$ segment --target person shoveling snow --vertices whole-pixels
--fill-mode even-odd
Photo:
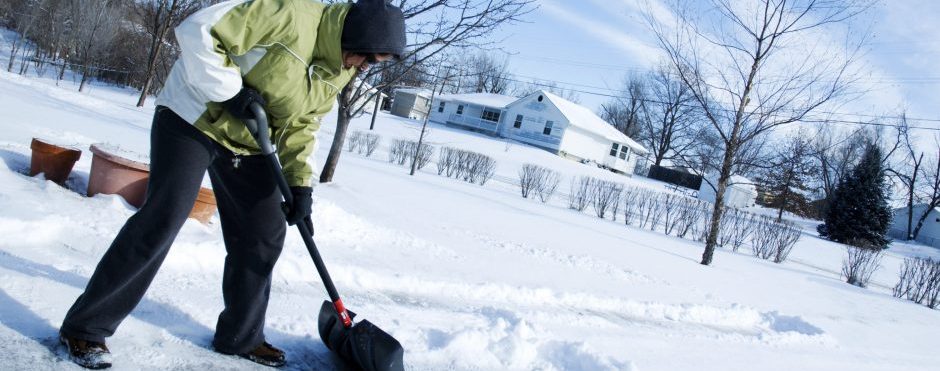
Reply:
[[[267,366],[281,367],[286,361],[284,352],[266,342],[263,329],[270,291],[272,270],[282,250],[287,224],[296,225],[311,237],[312,179],[314,171],[307,161],[313,151],[321,117],[329,111],[338,92],[358,74],[373,64],[402,56],[405,45],[404,20],[401,11],[382,0],[360,0],[354,4],[326,4],[299,0],[232,0],[203,9],[186,19],[175,31],[181,52],[158,98],[151,131],[150,175],[146,200],[136,214],[129,218],[96,268],[85,289],[67,313],[59,332],[62,343],[67,346],[71,360],[84,367],[98,369],[112,366],[106,340],[140,301],[159,269],[196,198],[203,176],[208,170],[217,202],[227,254],[223,277],[224,311],[219,315],[212,347],[219,353],[237,355]],[[280,175],[288,186],[283,207],[279,179],[271,176],[268,159],[244,124],[255,117],[252,106],[262,105],[270,116],[270,127],[283,168]],[[324,318],[340,318],[345,326],[323,338],[329,347],[361,368],[401,369],[401,346],[394,364],[366,365],[363,360],[344,352],[334,342],[364,341],[353,325],[337,296],[335,310]]]

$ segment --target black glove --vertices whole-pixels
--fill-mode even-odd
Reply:
[[[254,119],[255,117],[253,113],[250,109],[251,103],[258,103],[264,106],[266,102],[258,91],[249,87],[243,87],[238,94],[226,101],[222,102],[223,107],[233,116],[241,120]]]
[[[313,227],[311,218],[312,208],[312,187],[298,186],[289,187],[293,198],[293,206],[286,208],[285,212],[287,221],[289,225],[294,225],[300,222],[304,222],[309,229],[312,236],[313,232]]]

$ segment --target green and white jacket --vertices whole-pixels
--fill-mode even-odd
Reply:
[[[234,0],[217,4],[193,14],[174,30],[182,52],[155,104],[169,108],[211,138],[238,155],[260,154],[260,149],[242,122],[225,111],[220,103],[235,96],[245,84],[258,90],[266,101],[271,128],[271,134],[289,184],[293,186],[311,186],[315,167],[312,159],[321,118],[331,109],[336,96],[355,74],[355,68],[343,69],[341,46],[342,26],[350,5],[344,3],[327,5],[311,0]]]

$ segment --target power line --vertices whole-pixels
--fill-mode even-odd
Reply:
[[[622,92],[619,90],[566,82],[554,80],[529,77],[512,73],[504,73],[507,75],[533,79],[533,81],[526,81],[505,77],[502,78],[503,80],[532,85],[551,88],[557,88],[561,85],[581,86],[593,89],[617,92]],[[807,119],[798,121],[804,123],[812,123],[823,124],[827,123],[838,124],[864,125],[868,126],[887,127],[894,127],[897,125],[866,121],[855,121],[839,119]],[[879,119],[900,119],[900,116],[876,115],[853,113],[822,111],[817,111],[817,113],[830,115],[863,117]],[[568,91],[604,97],[620,99],[625,96],[570,88],[562,88]],[[909,122],[940,122],[940,119],[915,118],[907,117],[905,119]],[[908,128],[912,129],[932,131],[936,131],[940,132],[940,128],[920,126],[910,126],[909,124]],[[664,104],[669,104],[671,103],[645,98],[638,98],[637,100],[645,103]],[[466,74],[450,75],[453,77],[470,77],[482,75],[482,73]],[[726,112],[735,112],[728,109],[719,109]],[[431,75],[429,74],[419,70],[420,74]],[[697,106],[685,104],[688,107],[697,107]]]

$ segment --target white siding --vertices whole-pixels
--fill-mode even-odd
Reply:
[[[564,116],[552,105],[546,100],[538,103],[537,96],[530,96],[511,105],[505,114],[502,122],[501,135],[515,140],[557,152],[568,125]],[[553,122],[551,135],[545,135],[544,131],[548,120]],[[520,129],[513,126],[518,115],[522,115],[523,119]]]
[[[723,201],[725,206],[735,208],[740,208],[752,206],[754,205],[757,194],[747,187],[737,184],[733,184],[726,189],[725,196]],[[706,181],[702,181],[698,195],[698,198],[706,202],[714,203],[716,198],[716,191]]]
[[[940,219],[940,213],[935,210],[926,218],[916,240],[924,244],[935,247],[940,248]],[[891,227],[889,231],[890,236],[897,239],[906,239],[907,227],[907,208],[898,208],[895,212]],[[913,213],[912,230],[916,227],[917,220],[923,212],[925,207],[924,205],[915,205]]]
[[[636,155],[628,146],[618,143],[617,154],[611,157],[610,152],[613,142],[597,134],[589,132],[574,126],[570,126],[566,132],[561,144],[561,151],[571,154],[579,158],[590,160],[609,168],[625,174],[631,175],[636,162]],[[620,152],[623,148],[627,148],[626,159],[620,159]]]

